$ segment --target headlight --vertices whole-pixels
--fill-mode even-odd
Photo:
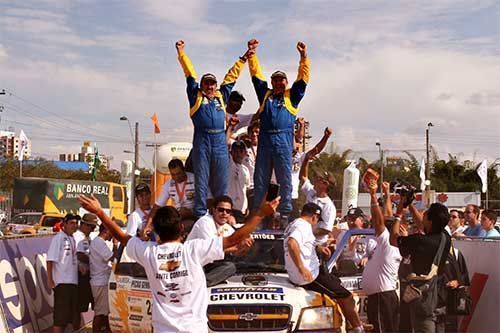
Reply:
[[[325,330],[332,330],[334,325],[334,311],[333,307],[329,306],[320,306],[316,307],[310,307],[302,309],[299,317],[297,326],[296,331]]]

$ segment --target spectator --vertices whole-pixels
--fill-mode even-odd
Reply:
[[[143,231],[146,231],[147,220],[151,210],[151,190],[147,184],[141,183],[136,186],[135,191],[135,195],[138,206],[128,217],[126,233],[132,236],[142,237],[144,240],[149,239],[147,235],[143,235]]]
[[[470,204],[466,206],[464,213],[464,217],[465,221],[468,225],[467,229],[465,230],[463,234],[456,233],[456,236],[483,237],[485,237],[486,233],[481,226],[481,223],[479,222],[480,208],[476,205]]]
[[[285,267],[292,282],[303,287],[303,288],[325,294],[338,302],[346,318],[354,328],[352,332],[364,332],[359,316],[355,308],[355,303],[352,294],[342,286],[339,278],[332,274],[329,274],[321,264],[316,251],[329,258],[331,253],[327,246],[316,245],[316,239],[313,233],[313,226],[316,225],[321,217],[321,209],[316,203],[306,203],[302,209],[301,216],[287,226],[284,237]]]
[[[444,228],[448,224],[449,218],[448,210],[444,205],[434,202],[422,216],[422,223],[425,234],[414,234],[409,236],[403,235],[399,237],[397,244],[401,254],[405,259],[409,267],[412,274],[408,274],[405,278],[410,279],[413,275],[420,276],[421,282],[415,286],[426,290],[420,290],[425,297],[414,300],[408,304],[410,313],[410,320],[413,330],[417,332],[435,332],[436,324],[436,318],[434,312],[437,306],[437,285],[431,282],[436,280],[436,275],[442,274],[445,264],[447,256],[446,254],[450,251],[451,239],[448,233],[444,232]],[[444,241],[442,253],[437,253],[444,238]],[[435,266],[434,262],[435,258],[440,259]],[[423,302],[424,299],[429,302]]]
[[[227,115],[226,120],[228,123],[231,116],[236,116],[238,119],[238,123],[233,128],[234,133],[239,131],[239,130],[249,126],[253,121],[257,119],[257,114],[243,114],[239,113],[245,99],[242,93],[238,91],[232,91],[229,97],[226,109]]]
[[[212,239],[218,237],[227,237],[233,234],[235,231],[232,226],[228,223],[229,218],[234,210],[231,198],[227,196],[219,196],[214,201],[214,207],[211,214],[205,215],[196,222],[186,240],[203,239]],[[225,261],[215,261],[204,266],[207,284],[209,287],[223,282],[228,278],[236,273],[236,268],[234,263]],[[236,246],[230,247],[224,250],[225,253],[232,254],[239,254],[250,247],[253,243],[252,239],[248,238]]]
[[[247,167],[242,164],[246,155],[246,144],[242,141],[235,141],[231,147],[231,155],[229,165],[228,193],[229,197],[233,199],[233,210],[234,216],[237,222],[242,222],[247,214],[248,205],[247,194],[247,190],[250,185],[250,173]]]
[[[194,171],[196,187],[194,206],[194,214],[197,218],[206,214],[206,202],[209,187],[214,197],[227,194],[227,181],[228,159],[225,130],[226,124],[225,111],[229,96],[236,82],[247,59],[253,51],[248,50],[231,68],[226,75],[219,89],[217,89],[217,81],[215,75],[208,73],[202,76],[200,84],[196,83],[196,75],[193,66],[184,51],[185,42],[181,40],[175,42],[179,61],[185,74],[187,85],[187,92],[190,110],[190,116],[194,126],[193,148],[192,161]]]
[[[109,313],[108,288],[108,284],[111,271],[111,263],[116,255],[116,243],[113,244],[113,249],[111,249],[106,242],[111,240],[111,235],[105,225],[101,224],[99,227],[99,235],[91,242],[90,249],[90,274],[91,278],[90,282],[92,293],[94,300],[94,307],[93,332],[110,331],[108,317]]]
[[[323,137],[313,148],[306,153],[300,152],[298,149],[299,145],[296,144],[293,151],[292,160],[292,204],[294,212],[298,211],[299,188],[301,181],[305,181],[300,177],[300,171],[307,156],[308,160],[310,160],[320,153],[325,147],[329,137],[331,136],[333,132],[330,128],[325,128]],[[304,126],[304,118],[299,118],[298,122],[301,124],[299,127],[300,128]],[[306,178],[308,175],[306,172]]]
[[[94,301],[92,296],[90,284],[90,274],[89,259],[91,238],[90,237],[90,233],[96,229],[98,219],[96,215],[89,213],[85,213],[80,222],[80,226],[78,231],[74,233],[73,237],[75,238],[76,248],[76,253],[78,261],[78,300],[80,313],[88,312],[90,304],[93,308]]]
[[[487,209],[482,212],[481,217],[481,225],[483,230],[485,234],[484,237],[489,238],[500,237],[500,233],[495,229],[495,225],[497,220],[497,215],[495,211]]]
[[[247,146],[247,155],[244,160],[243,163],[249,171],[250,177],[250,184],[248,187],[247,195],[248,203],[249,208],[253,207],[254,189],[254,177],[255,165],[257,153],[258,140],[259,134],[259,123],[257,119],[249,125],[247,130],[249,139]]]
[[[297,47],[300,57],[298,76],[291,88],[287,88],[288,82],[286,73],[276,70],[271,76],[272,89],[269,89],[261,70],[257,56],[253,54],[249,59],[250,73],[260,106],[259,110],[260,128],[256,167],[254,176],[255,196],[254,207],[258,207],[263,200],[274,168],[277,181],[280,185],[280,193],[282,200],[279,210],[283,216],[292,212],[292,203],[291,199],[292,189],[292,156],[294,137],[294,126],[299,104],[303,97],[309,80],[309,62],[306,44],[298,41]],[[259,41],[253,39],[248,42],[249,49],[256,50]]]
[[[179,214],[175,208],[167,206],[158,210],[153,220],[154,231],[158,236],[158,243],[143,242],[139,239],[126,234],[107,217],[96,198],[81,196],[78,201],[87,210],[96,214],[119,242],[127,246],[127,251],[130,257],[144,267],[150,286],[153,299],[153,309],[152,316],[153,328],[155,332],[195,332],[204,333],[208,332],[207,321],[208,296],[206,283],[202,267],[211,262],[224,258],[224,250],[237,244],[249,237],[250,233],[256,228],[264,217],[274,214],[279,202],[279,197],[271,202],[264,202],[258,212],[247,219],[246,224],[228,237],[216,237],[208,240],[202,239],[197,239],[180,243],[182,227]],[[176,287],[177,293],[167,292],[172,286]]]
[[[193,212],[195,192],[195,179],[194,174],[190,172],[186,172],[182,161],[178,159],[172,159],[168,164],[171,179],[164,183],[159,196],[150,213],[148,219],[148,225],[151,226],[153,216],[159,208],[165,206],[170,198],[173,200],[173,206],[178,210],[185,228],[186,232],[189,232],[195,220]]]
[[[368,295],[367,314],[369,323],[374,325],[374,331],[378,333],[389,332],[397,332],[399,325],[399,298],[396,290],[398,287],[398,272],[400,263],[402,259],[398,249],[395,245],[399,234],[399,220],[389,220],[393,216],[388,216],[387,223],[378,204],[377,193],[377,188],[378,174],[367,179],[367,185],[370,191],[372,224],[375,231],[377,245],[363,272],[362,287],[364,292]],[[390,184],[386,183],[384,188],[388,188]],[[391,198],[386,196],[386,200]]]
[[[57,233],[53,238],[50,244],[47,254],[47,276],[49,288],[54,289],[53,333],[63,333],[67,324],[72,324],[74,332],[80,328],[80,313],[78,307],[78,267],[76,253],[76,245],[73,235],[77,228],[80,215],[67,214],[64,219],[62,227],[62,232]]]
[[[455,232],[457,234],[462,234],[466,229],[467,228],[460,223],[463,221],[463,212],[460,211],[456,209],[452,209],[451,211],[450,209],[450,220],[448,224],[445,229],[450,235],[454,236]]]

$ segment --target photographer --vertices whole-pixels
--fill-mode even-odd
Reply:
[[[410,324],[414,332],[424,332],[434,333],[436,328],[436,319],[435,312],[437,305],[437,275],[442,274],[451,244],[451,238],[444,230],[449,220],[448,208],[438,203],[434,203],[421,215],[416,213],[417,220],[420,216],[424,234],[415,234],[408,236],[399,237],[397,242],[401,255],[405,258],[408,271],[405,278],[402,282],[405,286],[403,290],[402,299],[409,306]],[[415,213],[416,209],[412,204],[409,210]]]

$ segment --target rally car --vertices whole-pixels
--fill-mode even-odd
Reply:
[[[208,288],[209,305],[207,312],[209,332],[341,332],[345,328],[339,306],[325,295],[303,289],[290,281],[284,267],[283,238],[283,231],[260,231],[251,235],[256,242],[245,256],[228,258],[236,263],[237,273],[223,284]],[[116,264],[109,283],[110,325],[113,332],[145,333],[151,331],[152,298],[148,282],[143,268],[135,262],[120,262]],[[359,291],[361,276],[341,277],[347,288],[353,291],[363,319],[366,313],[366,305],[363,294]],[[350,230],[344,237],[331,259],[338,258],[342,255],[343,244],[356,233]],[[329,265],[335,266],[335,260],[329,260]]]

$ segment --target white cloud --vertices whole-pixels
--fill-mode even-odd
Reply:
[[[139,2],[141,7],[142,6],[145,12],[164,21],[184,26],[189,24],[193,24],[202,20],[204,17],[208,8],[208,1],[204,0],[193,0],[183,1],[173,0],[169,1],[157,0],[144,0]],[[206,33],[202,32],[200,33],[203,35]]]
[[[5,48],[1,43],[0,45],[0,62],[1,62],[6,60],[8,56],[7,52]]]

